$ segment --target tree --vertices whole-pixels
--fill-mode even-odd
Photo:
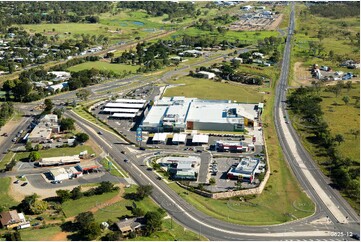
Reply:
[[[133,207],[132,210],[132,214],[136,217],[140,217],[145,215],[144,209],[143,211],[141,208],[137,207]]]
[[[338,142],[338,144],[339,146],[341,142],[344,142],[344,138],[341,134],[337,134],[334,139],[334,141]]]
[[[104,241],[116,241],[120,240],[121,233],[119,232],[121,231],[114,231],[116,232],[111,232],[106,234],[102,239]]]
[[[349,96],[345,96],[342,98],[342,102],[343,100],[346,106],[348,104],[350,100]]]
[[[85,239],[88,240],[94,240],[101,235],[101,230],[100,225],[94,222],[93,222],[88,225],[80,230],[79,233],[84,236]]]
[[[138,200],[141,200],[148,196],[152,193],[153,187],[154,186],[148,185],[139,185],[141,186],[137,187],[136,196]]]
[[[96,221],[95,220],[93,213],[89,211],[78,214],[75,218],[75,222],[77,223],[79,229],[84,228],[88,226],[92,223]]]
[[[145,218],[145,232],[146,236],[148,236],[152,234],[153,232],[161,230],[162,222],[162,217],[160,213],[158,212],[147,212],[144,218]]]
[[[50,113],[53,108],[53,104],[51,100],[52,99],[45,99],[44,102],[45,107],[44,112],[49,113]]]
[[[64,110],[59,108],[55,108],[53,111],[53,114],[57,115],[58,119],[60,120],[63,114]]]
[[[354,134],[354,138],[357,139],[357,138],[360,134],[360,130],[357,130],[351,129],[350,132],[353,136]]]
[[[39,152],[37,151],[34,151],[30,152],[30,153],[28,158],[30,162],[32,162],[40,160],[41,157]]]
[[[345,85],[348,92],[351,90],[352,86],[352,81],[347,81]]]
[[[216,183],[215,177],[214,179],[213,177],[209,179],[209,184],[211,185],[215,185]]]
[[[44,147],[40,144],[36,144],[33,149],[35,150],[33,151],[38,151],[42,149]]]
[[[72,199],[76,200],[81,198],[82,196],[83,198],[83,193],[81,191],[81,186],[78,186],[74,188],[73,189],[70,193]]]
[[[34,214],[40,214],[44,212],[48,207],[48,203],[46,201],[40,200],[35,200],[30,206],[30,212]]]
[[[65,203],[63,202],[70,200],[71,196],[70,192],[69,190],[65,190],[59,189],[61,190],[57,190],[56,193],[58,197],[59,198],[61,203]]]
[[[102,181],[99,186],[95,189],[96,194],[101,194],[110,192],[115,190],[114,184],[113,184],[109,181]]]
[[[65,131],[66,130],[74,130],[75,128],[74,122],[75,123],[74,119],[70,118],[63,118],[60,122],[60,124],[61,130]]]
[[[29,141],[28,141],[25,146],[26,151],[30,151],[34,148],[32,148],[32,143]]]
[[[80,143],[83,143],[89,140],[89,135],[85,133],[79,133],[74,136],[76,136],[76,140]]]
[[[79,90],[76,94],[77,97],[82,100],[87,100],[88,96],[89,97],[91,93],[89,90],[85,89],[80,89],[82,90]]]

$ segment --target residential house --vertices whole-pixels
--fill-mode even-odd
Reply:
[[[137,232],[141,230],[145,225],[145,218],[143,217],[137,217],[133,218],[127,218],[123,219],[116,223],[116,225],[120,231],[123,236],[127,236],[130,232]]]
[[[24,223],[26,223],[26,221],[25,217],[23,213],[19,213],[15,210],[10,210],[12,211],[5,211],[1,213],[0,214],[0,223],[3,228],[5,228],[10,229],[18,226]]]

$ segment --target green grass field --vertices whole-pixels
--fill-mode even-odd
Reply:
[[[322,91],[320,95],[323,99],[321,106],[323,113],[323,117],[329,126],[332,135],[341,134],[344,138],[344,142],[337,146],[337,149],[343,157],[349,157],[358,164],[360,161],[360,146],[358,145],[360,142],[360,137],[352,135],[350,131],[353,129],[355,130],[359,130],[360,118],[360,109],[355,106],[355,101],[352,97],[360,98],[360,84],[353,84],[353,88],[348,93],[347,89],[342,89],[342,93],[337,97],[333,93]],[[313,136],[308,129],[299,124],[297,117],[292,117],[292,123],[302,140],[305,147],[310,153],[315,161],[319,164],[322,171],[327,175],[328,175],[330,171],[327,167],[320,165],[329,161],[329,158],[325,156],[325,150],[310,142]],[[354,200],[345,197],[354,209],[359,212],[359,204]],[[347,106],[341,99],[345,96],[350,96],[350,101]],[[355,167],[359,169],[359,165],[353,164]]]
[[[8,193],[10,185],[11,180],[10,177],[6,177],[4,178],[0,178],[0,207],[6,209],[7,209],[13,206],[17,205],[17,202],[10,197]]]
[[[264,191],[261,196],[252,199],[250,203],[244,202],[240,202],[239,199],[221,200],[217,200],[204,197],[186,190],[173,183],[168,185],[173,189],[183,198],[194,206],[199,210],[210,216],[232,223],[246,225],[267,225],[278,224],[293,220],[296,218],[301,218],[313,214],[314,206],[304,193],[300,194],[300,191],[296,188],[289,186],[289,190],[283,191],[279,188],[275,187],[271,176],[271,180],[268,185],[273,187],[268,191]],[[282,180],[288,178],[284,175]],[[288,182],[280,187],[283,188]]]
[[[128,73],[129,71],[133,73],[135,73],[139,66],[135,66],[122,64],[113,64],[106,62],[101,61],[98,61],[94,62],[87,62],[77,65],[68,68],[68,71],[72,71],[75,72],[83,70],[91,69],[93,68],[99,70],[106,70],[113,71],[118,74],[123,74],[124,72]]]
[[[41,158],[53,157],[62,156],[76,155],[83,151],[87,150],[89,155],[94,153],[93,149],[89,146],[84,145],[82,146],[71,147],[61,148],[55,148],[44,150],[40,150],[39,153]],[[15,157],[13,158],[17,160],[17,161],[25,159],[27,159],[30,153],[31,152],[18,152],[20,153],[16,153]]]
[[[342,89],[341,94],[337,97],[332,93],[323,91],[320,95],[323,99],[321,106],[323,113],[323,117],[329,126],[332,135],[341,134],[344,138],[345,141],[340,144],[337,149],[342,156],[351,158],[351,159],[360,162],[360,149],[359,145],[354,145],[359,143],[359,137],[356,137],[350,133],[350,129],[359,130],[360,116],[360,109],[354,105],[355,101],[352,97],[360,97],[360,83],[357,84],[353,84],[353,88],[348,93],[347,89]],[[315,160],[321,163],[329,159],[324,156],[316,154],[322,154],[319,149],[319,148],[307,141],[307,137],[311,135],[308,130],[299,125],[296,117],[294,120],[293,125],[299,132],[308,150],[312,153]],[[350,101],[347,106],[341,99],[345,96],[350,96]]]
[[[108,170],[109,168],[109,160],[111,160],[112,162],[112,167],[110,171],[110,174],[114,175],[112,176],[122,177],[120,178],[128,177],[126,172],[122,169],[119,166],[116,162],[114,162],[110,157],[106,157],[101,160],[101,164],[103,165],[104,169]],[[120,171],[120,172],[118,171],[119,169]],[[121,171],[122,173],[122,174],[120,173]],[[124,175],[124,176],[122,175],[123,173]]]
[[[50,227],[42,229],[30,228],[25,229],[20,231],[21,237],[22,240],[27,241],[42,241],[40,240],[46,241],[50,241],[54,235],[60,232],[61,232],[61,228],[58,226],[53,226],[55,227]]]
[[[169,88],[165,92],[164,96],[175,96],[196,97],[201,99],[228,100],[234,100],[240,102],[257,103],[263,101],[263,94],[259,93],[259,87],[255,86],[237,85],[226,83],[217,82],[210,80],[199,78],[193,78],[186,76],[188,77],[183,77],[175,81],[169,81],[169,84],[185,84],[185,85]]]
[[[100,194],[102,195],[96,195],[89,197],[83,197],[77,200],[70,200],[63,203],[62,206],[63,212],[65,213],[66,217],[70,217],[75,216],[80,213],[83,212],[87,211],[94,207],[103,205],[103,203],[112,198],[118,195],[119,191],[113,191],[115,192]]]
[[[321,108],[324,113],[323,117],[328,124],[331,130],[332,135],[341,134],[346,139],[337,148],[343,156],[348,157],[356,161],[360,161],[360,145],[354,145],[360,143],[359,137],[356,137],[350,133],[350,129],[358,130],[360,123],[360,109],[354,105],[355,101],[352,97],[360,98],[360,83],[352,85],[355,87],[348,92],[346,89],[343,89],[341,94],[336,98],[333,93],[326,92],[322,92],[321,96],[324,98],[321,104]],[[351,100],[349,104],[346,105],[341,99],[345,96],[349,96]]]

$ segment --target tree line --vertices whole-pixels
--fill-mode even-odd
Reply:
[[[156,1],[148,1],[144,2],[140,1],[123,1],[118,3],[118,8],[124,8],[136,10],[145,10],[149,15],[154,16],[162,16],[167,13],[168,17],[166,20],[170,20],[174,18],[185,17],[183,16],[188,16],[192,17],[196,15],[196,10],[194,5],[190,2],[179,2],[164,1],[160,2]]]
[[[326,4],[321,4],[311,5],[309,8],[310,12],[315,15],[319,15],[323,17],[335,18],[336,19],[351,17],[359,17],[360,15],[360,2],[358,1],[343,1],[341,2],[329,2]]]
[[[99,21],[99,18],[95,16],[112,10],[112,5],[108,2],[103,2],[96,1],[92,2],[33,2],[35,3],[27,2],[5,2],[0,3],[0,10],[2,18],[0,21],[0,29],[15,24],[39,24],[44,22],[48,23],[75,22],[88,22],[93,23]]]
[[[294,115],[300,117],[301,127],[305,129],[312,135],[307,138],[317,145],[319,152],[322,156],[327,157],[327,161],[320,164],[322,166],[327,170],[329,170],[329,175],[334,185],[351,199],[355,199],[359,202],[360,197],[359,184],[360,175],[359,172],[359,162],[353,160],[348,157],[343,157],[337,149],[337,146],[345,140],[341,134],[332,135],[328,124],[324,121],[320,103],[322,102],[322,98],[319,93],[321,89],[318,87],[300,87],[292,92],[288,97],[287,102]],[[345,86],[340,82],[337,87],[336,85],[332,90],[342,88]],[[355,137],[359,136],[359,132],[352,131],[355,132]]]

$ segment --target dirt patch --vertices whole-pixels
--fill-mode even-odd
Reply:
[[[65,232],[60,232],[58,233],[53,236],[49,238],[49,241],[67,241],[67,236],[71,233]]]
[[[307,86],[311,85],[312,78],[310,73],[306,68],[301,65],[304,63],[300,62],[296,62],[294,66],[294,72],[293,83],[291,83],[291,86],[294,87],[303,86]]]
[[[15,201],[20,202],[24,199],[25,195],[19,192],[15,189],[14,190],[14,186],[13,182],[17,179],[15,177],[11,177],[11,183],[9,187],[9,196],[13,198]]]
[[[275,21],[268,26],[267,30],[274,30],[278,27],[281,22],[282,22],[283,18],[284,15],[282,14],[280,14]]]

